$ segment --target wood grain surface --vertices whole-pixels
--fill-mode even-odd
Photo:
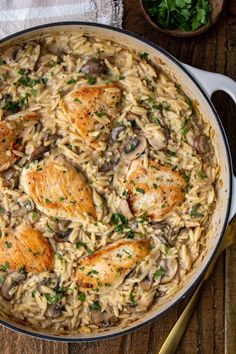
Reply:
[[[218,261],[212,276],[204,288],[194,315],[178,350],[178,354],[236,354],[236,248],[232,247]],[[236,80],[236,1],[229,1],[219,21],[207,32],[198,37],[185,39],[172,38],[154,30],[145,21],[140,12],[139,0],[124,0],[125,12],[123,27],[153,41],[168,51],[180,60],[195,67],[228,75]],[[185,304],[180,303],[161,319],[137,331],[122,337],[118,337],[110,340],[92,343],[68,344],[49,342],[36,339],[15,333],[0,326],[0,353],[7,354],[143,354],[157,354],[160,347],[174,324]],[[234,103],[226,94],[217,92],[213,97],[213,101],[221,117],[230,141],[234,162],[236,164],[236,111]]]

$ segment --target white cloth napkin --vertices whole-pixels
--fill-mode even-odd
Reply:
[[[15,32],[17,32],[27,28],[42,24],[63,21],[81,21],[96,22],[110,25],[118,27],[122,27],[123,7],[122,0],[0,0],[0,39]]]

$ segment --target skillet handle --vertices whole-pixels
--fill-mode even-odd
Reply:
[[[186,68],[199,84],[209,97],[211,99],[212,94],[216,91],[220,90],[225,92],[229,94],[235,103],[236,105],[236,82],[230,78],[224,75],[210,72],[198,69],[193,67],[186,64],[181,64]],[[233,174],[232,179],[232,197],[231,208],[229,218],[230,221],[236,213],[236,178]]]

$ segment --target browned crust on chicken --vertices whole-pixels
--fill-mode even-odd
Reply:
[[[131,270],[144,258],[150,253],[150,243],[146,240],[132,240],[124,239],[115,242],[112,244],[100,249],[95,253],[81,260],[78,266],[76,277],[78,283],[81,289],[87,290],[85,289],[95,288],[103,286],[118,286],[122,281],[125,275]]]
[[[167,217],[170,212],[184,200],[184,191],[185,181],[178,171],[173,171],[170,167],[161,165],[153,161],[149,161],[148,170],[144,167],[140,160],[131,163],[130,174],[129,172],[125,186],[129,195],[128,201],[133,213],[137,216],[141,216],[145,211],[150,219],[155,221],[159,221]]]
[[[30,169],[25,169],[22,174],[21,179],[21,183],[26,193],[29,194],[39,209],[46,214],[51,216],[72,219],[78,218],[83,219],[86,214],[95,218],[96,217],[96,213],[92,198],[92,193],[90,187],[86,184],[86,180],[82,173],[77,171],[72,164],[71,164],[63,158],[56,159],[50,157],[37,164],[33,164]]]
[[[20,151],[23,149],[23,145],[19,142],[17,142],[17,138],[18,138],[23,128],[22,123],[27,122],[31,120],[39,120],[39,115],[33,111],[32,113],[21,114],[12,115],[10,120],[1,121],[0,124],[0,172],[8,168],[17,160],[18,156],[14,154],[14,150]]]
[[[103,85],[82,87],[77,90],[70,93],[61,100],[60,105],[63,111],[69,120],[76,128],[83,139],[95,147],[98,145],[98,141],[105,141],[109,135],[111,122],[112,118],[117,114],[119,105],[121,98],[121,92],[120,87],[116,84],[109,84]],[[98,139],[96,139],[91,142],[89,137],[89,133],[100,130],[100,135]],[[97,115],[102,115],[102,114],[106,115],[110,120],[110,122],[105,121],[101,123],[102,119],[98,123]],[[110,92],[109,89],[115,89],[115,92]]]
[[[20,226],[14,231],[11,230],[8,235],[1,238],[0,241],[0,259],[1,265],[6,266],[10,270],[19,271],[19,269],[23,267],[28,272],[38,273],[51,270],[53,266],[54,258],[54,253],[52,248],[49,244],[47,240],[40,231],[33,228],[29,225],[24,224]]]

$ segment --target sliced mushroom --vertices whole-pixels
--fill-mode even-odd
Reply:
[[[148,141],[151,146],[155,149],[158,150],[163,150],[166,146],[166,141],[164,136],[157,133],[154,134],[156,135],[150,136],[148,137]]]
[[[119,136],[120,133],[125,130],[125,127],[123,126],[118,126],[116,127],[111,130],[110,139],[109,138],[110,142],[116,142],[118,140]]]
[[[152,304],[154,299],[155,292],[154,288],[153,290],[148,292],[144,293],[138,301],[138,304],[135,309],[136,309],[136,312],[143,312],[148,310]]]
[[[48,53],[53,54],[53,55],[58,57],[60,61],[63,61],[64,60],[64,56],[68,54],[66,53],[65,49],[60,48],[56,42],[50,42],[52,43],[48,44],[47,49]]]
[[[13,168],[9,168],[9,169],[3,172],[2,175],[4,179],[3,183],[3,187],[12,188],[16,188],[18,186],[19,180],[19,172]]]
[[[45,316],[49,318],[57,318],[61,316],[61,306],[60,306],[56,304],[49,304],[45,313]]]
[[[93,311],[92,313],[92,317],[95,323],[102,327],[108,327],[113,325],[117,323],[118,321],[118,319],[110,309],[106,310],[107,311],[102,312],[99,310]]]
[[[153,148],[157,150],[161,150],[165,148],[167,144],[165,135],[163,129],[154,124],[147,124],[146,126],[145,124],[144,131],[145,137],[147,138],[149,143]]]
[[[30,161],[32,162],[40,159],[44,153],[48,151],[49,149],[49,147],[43,146],[38,146],[40,147],[35,147],[29,158]]]
[[[209,152],[210,148],[209,143],[209,141],[206,135],[198,135],[200,136],[196,136],[195,141],[195,146],[196,150],[202,154],[204,154],[208,152]]]
[[[70,234],[72,230],[73,229],[69,228],[65,231],[56,232],[53,236],[54,240],[57,242],[68,242],[70,235]]]
[[[125,154],[125,158],[129,160],[130,161],[135,159],[139,157],[145,150],[147,146],[147,142],[144,136],[138,136],[134,138],[125,146],[124,150]]]
[[[17,272],[12,272],[14,273],[9,274],[4,281],[4,282],[1,288],[1,293],[4,298],[5,299],[9,301],[12,300],[17,289],[17,287],[21,281],[25,280],[26,276],[25,274]]]
[[[40,132],[43,128],[43,127],[41,122],[38,122],[35,127],[36,132]]]
[[[154,299],[154,297],[156,290],[154,289],[151,291],[149,291],[145,293],[139,298],[135,304],[128,304],[126,308],[129,313],[133,313],[144,312],[148,310],[152,304]]]
[[[103,59],[91,58],[87,60],[86,64],[82,67],[81,71],[86,74],[94,75],[107,74],[108,69]]]
[[[160,241],[171,246],[173,246],[175,245],[176,237],[172,231],[172,230],[169,225],[168,225],[164,223],[155,222],[151,224],[153,228],[155,233]]]
[[[160,284],[164,284],[168,283],[173,280],[177,273],[178,269],[178,263],[176,259],[174,258],[168,258],[164,260],[161,260],[160,265],[164,270],[165,274],[161,277]]]
[[[139,284],[139,285],[141,288],[141,289],[145,291],[149,291],[152,285],[152,280],[147,277],[145,277]]]
[[[26,214],[27,214],[27,209],[23,207],[22,207],[19,209],[11,211],[11,216],[13,217],[17,217],[22,216]]]

